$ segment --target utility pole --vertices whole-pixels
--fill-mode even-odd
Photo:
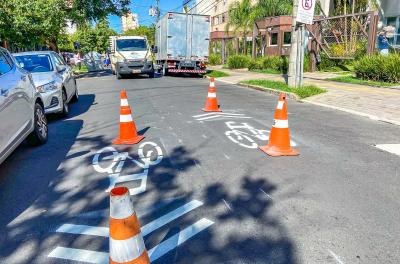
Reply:
[[[160,18],[159,5],[159,0],[156,0],[155,13],[156,11],[156,21],[158,22]]]
[[[299,49],[298,50],[299,34],[299,29],[297,26],[297,22],[296,20],[297,16],[298,4],[298,0],[293,0],[292,24],[291,33],[291,48],[289,60],[288,75],[288,85],[292,87],[297,87],[298,83],[297,82],[297,76],[298,70],[297,65],[298,67],[297,61]]]

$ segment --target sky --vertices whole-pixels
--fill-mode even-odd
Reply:
[[[137,13],[139,18],[139,25],[152,25],[155,21],[155,17],[149,16],[149,10],[150,6],[155,6],[155,0],[131,0],[130,9],[133,13]],[[183,0],[159,0],[159,7],[162,17],[166,12],[171,11],[177,11],[181,12],[183,8],[182,9]],[[119,33],[121,33],[121,21],[119,17],[115,16],[109,16],[110,26],[112,28]],[[195,2],[194,0],[191,1]]]

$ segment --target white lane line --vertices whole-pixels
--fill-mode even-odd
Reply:
[[[245,119],[249,119],[253,117],[242,116],[238,116],[226,115],[217,114],[217,115],[210,116],[198,118],[196,120],[200,121],[204,121],[213,119],[222,117],[223,118],[228,118]]]
[[[230,160],[230,157],[228,155],[224,153],[225,158],[229,160]]]
[[[229,204],[228,203],[225,199],[222,199],[227,208],[231,211],[233,211]]]
[[[215,223],[214,222],[205,218],[201,219],[194,224],[184,229],[178,233],[164,241],[148,251],[150,257],[150,261],[154,261],[158,259],[167,253],[185,242],[200,232],[206,229]]]
[[[240,116],[244,116],[244,114],[226,113],[228,112],[216,112],[218,113],[212,112],[213,113],[208,113],[197,115],[191,116],[195,118],[202,117],[212,115],[217,115],[215,114],[221,115],[225,115]]]
[[[96,264],[108,264],[109,262],[109,254],[105,252],[102,252],[86,250],[70,248],[67,248],[58,246],[47,256],[49,257],[70,260],[84,262]]]
[[[206,139],[208,138],[206,135],[202,134],[202,137]]]
[[[145,225],[141,228],[142,235],[145,236],[149,234],[159,228],[171,222],[189,212],[203,205],[202,201],[194,200],[180,207],[149,223]],[[65,233],[87,235],[91,235],[95,236],[108,237],[109,235],[109,227],[100,227],[85,225],[68,224],[64,224],[58,228],[55,232]]]
[[[159,244],[148,251],[150,258],[150,262],[154,261],[158,259],[170,251],[184,243],[191,238],[202,231],[214,224],[214,222],[205,218],[203,218],[192,225],[188,227],[164,241]],[[109,253],[103,252],[94,251],[78,249],[61,247],[57,247],[47,256],[49,257],[90,263],[97,264],[109,264]]]
[[[378,144],[374,146],[380,149],[396,155],[400,156],[400,144]]]
[[[274,199],[261,188],[259,188],[260,191],[266,195],[269,199],[273,200]]]
[[[341,258],[332,251],[328,249],[328,252],[334,257],[337,262],[337,263],[342,264],[344,264],[344,262],[340,259]]]

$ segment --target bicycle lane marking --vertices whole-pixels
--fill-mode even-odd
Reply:
[[[130,188],[130,194],[135,195],[146,191],[146,185],[149,168],[160,163],[164,156],[161,148],[155,142],[143,142],[138,149],[138,159],[132,158],[128,152],[119,152],[113,147],[106,147],[98,151],[93,157],[92,164],[94,169],[100,173],[107,173],[110,180],[110,185],[105,191],[109,191],[115,184],[137,180],[141,181],[140,186],[135,188]],[[196,222],[155,246],[148,251],[151,261],[155,260],[161,257],[215,223],[207,218],[202,218]],[[109,254],[104,252],[58,246],[49,253],[48,257],[69,260],[86,262],[91,263],[108,263],[109,259]],[[154,232],[168,224],[182,217],[186,214],[202,206],[203,202],[197,200],[193,200],[169,212],[146,224],[142,228],[142,235],[146,236]],[[65,223],[54,232],[59,233],[67,233],[77,235],[104,237],[108,238],[109,231],[109,227],[103,227],[84,225]],[[128,175],[120,175],[127,163],[131,162],[143,171],[142,172]],[[109,215],[102,211],[95,211],[92,216],[91,212],[87,213],[90,216],[107,218]],[[144,211],[152,211],[146,209]]]

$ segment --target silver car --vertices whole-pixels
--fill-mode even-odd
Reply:
[[[68,105],[70,101],[77,101],[79,97],[76,81],[71,67],[67,65],[60,55],[51,51],[35,51],[33,52],[26,52],[13,54],[20,66],[31,73],[36,87],[39,90],[44,101],[45,110],[46,114],[53,113],[59,113],[63,116],[67,116],[69,112],[69,107]]]
[[[44,111],[43,101],[40,94],[35,87],[31,75],[26,71],[19,67],[14,59],[7,50],[0,48],[0,162],[1,164],[21,142],[26,138],[34,145],[44,144],[47,140],[48,132],[47,120]]]

